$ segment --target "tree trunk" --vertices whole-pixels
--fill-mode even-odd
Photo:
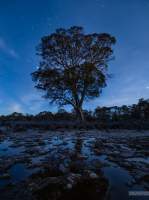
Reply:
[[[84,115],[82,109],[83,108],[79,108],[79,107],[75,109],[76,111],[77,118],[82,122],[86,121],[85,120]]]

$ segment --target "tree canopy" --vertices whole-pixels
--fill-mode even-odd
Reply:
[[[36,83],[35,87],[44,91],[45,91],[44,97],[50,100],[51,103],[55,103],[61,106],[69,104],[73,106],[74,109],[80,118],[83,119],[82,107],[84,100],[92,99],[99,96],[102,90],[102,88],[106,86],[108,63],[113,57],[113,51],[112,46],[116,41],[114,37],[109,34],[105,33],[98,34],[98,33],[89,34],[85,34],[83,28],[75,26],[68,29],[57,29],[56,32],[49,35],[41,38],[41,42],[37,48],[37,54],[41,57],[40,62],[37,70],[34,72],[32,74],[33,79]]]

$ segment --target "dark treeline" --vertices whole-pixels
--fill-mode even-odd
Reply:
[[[149,100],[140,99],[137,104],[134,104],[130,106],[125,105],[118,107],[119,106],[107,107],[98,107],[93,111],[91,111],[83,110],[86,122],[89,125],[95,125],[97,129],[98,128],[115,128],[136,129],[149,129]],[[67,112],[67,111],[63,109],[59,109],[57,113],[47,112],[49,111],[40,112],[40,113],[36,115],[32,115],[28,114],[24,115],[21,113],[16,113],[16,112],[6,116],[0,116],[0,121],[4,123],[7,123],[11,121],[22,122],[22,121],[27,122],[37,122],[35,121],[42,122],[47,122],[45,123],[52,122],[57,122],[63,124],[64,126],[67,125],[74,123],[78,120],[74,111],[70,112]]]

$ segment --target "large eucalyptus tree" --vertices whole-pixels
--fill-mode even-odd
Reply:
[[[83,103],[87,100],[92,99],[99,96],[102,90],[102,88],[106,86],[108,62],[113,58],[113,51],[112,46],[116,41],[114,37],[109,34],[105,33],[98,34],[98,33],[89,34],[85,34],[83,28],[75,26],[68,29],[57,29],[56,32],[42,38],[41,37],[41,42],[37,48],[37,53],[40,57],[40,62],[38,67],[36,71],[32,73],[33,79],[36,83],[35,87],[44,91],[45,91],[44,97],[50,100],[51,103],[55,103],[61,106],[68,104],[72,106],[76,112],[78,117],[82,120],[84,120],[82,109]]]

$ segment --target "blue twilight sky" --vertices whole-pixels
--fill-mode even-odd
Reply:
[[[84,26],[86,33],[97,32],[107,32],[116,37],[118,43],[114,46],[116,59],[109,64],[109,72],[113,74],[113,78],[108,81],[108,85],[103,91],[101,97],[85,104],[85,108],[92,109],[98,105],[102,106],[104,105],[109,106],[136,103],[140,97],[149,98],[149,0],[28,0],[0,0],[0,114],[7,114],[15,111],[27,113],[36,113],[40,111],[47,110],[56,111],[56,106],[50,106],[45,100],[41,98],[41,94],[35,89],[31,79],[30,73],[36,69],[37,63],[37,58],[35,48],[39,42],[40,38],[45,35],[49,34],[57,28],[64,27],[66,28],[75,25]]]

